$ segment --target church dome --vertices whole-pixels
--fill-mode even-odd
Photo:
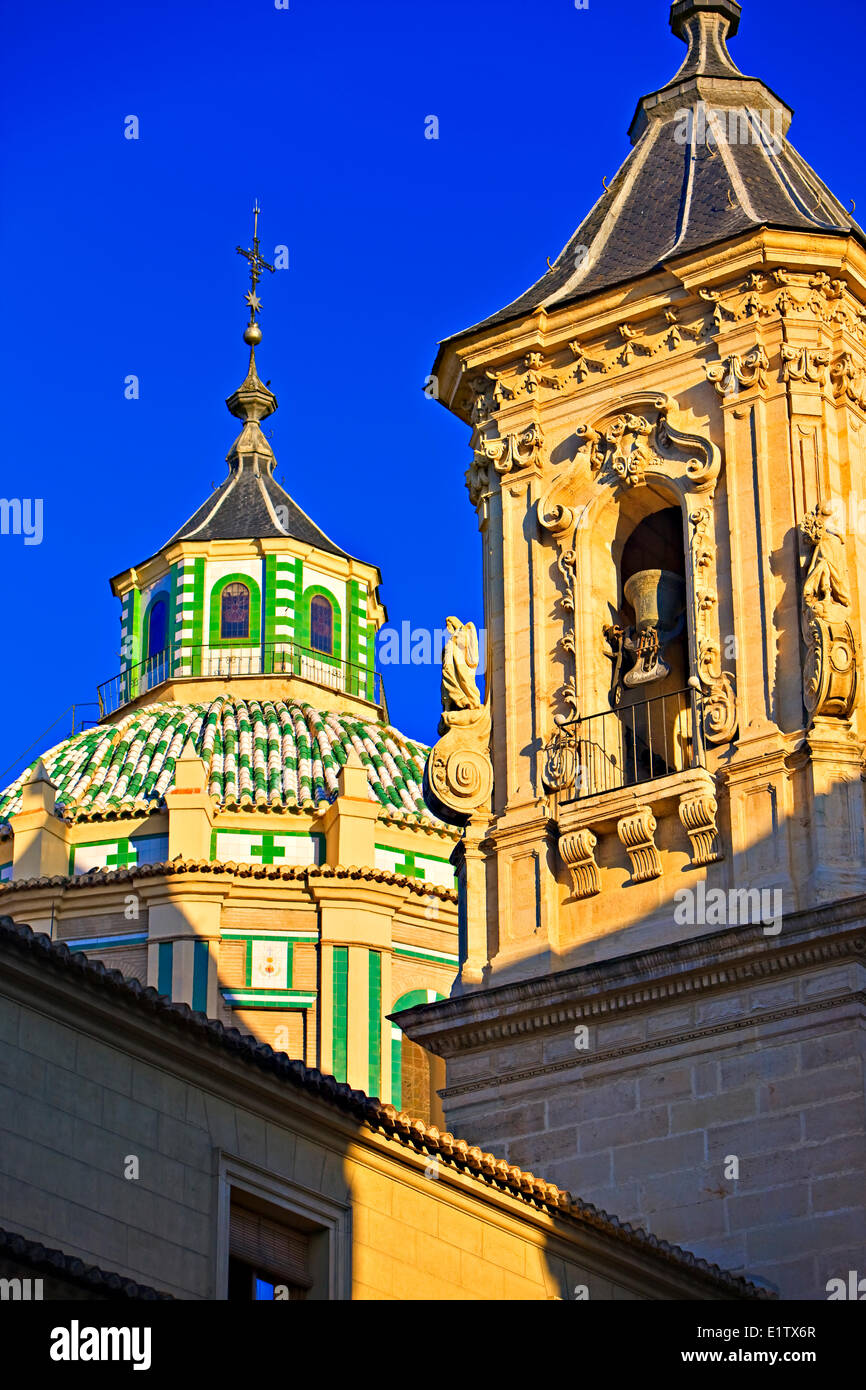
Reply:
[[[315,709],[307,703],[278,700],[245,700],[222,696],[209,703],[156,703],[136,710],[116,723],[98,726],[73,735],[42,755],[42,763],[57,788],[57,810],[68,820],[102,819],[129,812],[142,813],[158,809],[174,783],[175,764],[190,737],[208,770],[208,789],[219,809],[239,807],[289,809],[333,801],[338,793],[338,773],[354,748],[367,770],[369,797],[387,811],[432,824],[434,820],[424,803],[421,791],[427,748],[410,740],[388,725],[361,721],[348,714]],[[36,762],[0,795],[0,823],[20,812],[22,801],[21,790]]]

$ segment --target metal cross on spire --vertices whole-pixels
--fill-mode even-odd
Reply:
[[[245,294],[245,301],[250,309],[250,324],[256,323],[256,315],[261,307],[261,302],[256,293],[256,287],[261,278],[262,270],[275,273],[275,267],[264,260],[260,253],[260,244],[258,236],[258,218],[260,210],[256,199],[253,211],[254,215],[254,233],[252,249],[245,249],[240,246],[236,246],[236,251],[248,260],[251,280],[251,290]]]

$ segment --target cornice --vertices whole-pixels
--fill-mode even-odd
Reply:
[[[401,1026],[412,1039],[443,1057],[579,1023],[594,1023],[648,1008],[657,1009],[845,959],[866,962],[866,897],[862,896],[787,917],[782,940],[770,941],[759,924],[722,931],[516,983],[477,990],[440,1003],[416,1007],[401,1014]]]
[[[745,1015],[738,1019],[673,1032],[627,1045],[585,1053],[575,1052],[573,1058],[510,1071],[506,1074],[499,1072],[472,1082],[447,1087],[440,1093],[443,1098],[449,1099],[499,1086],[506,1080],[509,1085],[531,1080],[545,1075],[603,1065],[638,1054],[642,1056],[654,1051],[685,1046],[690,1043],[739,1032],[744,1028],[753,1028],[758,1022],[762,1026],[854,1004],[862,1006],[866,1012],[866,990],[850,992],[805,1002],[774,1010],[763,1011],[758,1015]]]
[[[684,361],[711,344],[720,326],[742,316],[742,303],[747,301],[747,314],[756,323],[777,311],[783,317],[800,303],[796,292],[779,306],[779,293],[786,288],[781,280],[773,286],[775,273],[801,279],[807,307],[810,294],[821,281],[844,286],[844,293],[856,302],[866,298],[866,256],[855,239],[838,234],[796,234],[763,229],[756,234],[746,234],[670,264],[661,271],[584,301],[574,301],[541,318],[534,314],[463,345],[453,339],[442,347],[460,363],[459,376],[449,366],[449,408],[472,424],[483,424],[497,411],[512,430],[523,393],[530,389],[534,403],[550,404],[559,392],[583,392],[596,383],[592,373],[614,374],[618,383],[624,372],[651,366],[651,359]],[[487,377],[501,385],[502,399],[479,413],[474,379]],[[827,315],[819,308],[817,316],[841,332],[837,303]],[[773,293],[757,305],[754,281],[767,280]],[[740,292],[740,304],[719,303]],[[533,373],[551,382],[527,384]],[[857,319],[857,338],[862,339],[862,319]],[[579,387],[567,385],[574,374]]]
[[[17,894],[48,889],[79,892],[120,883],[188,878],[204,887],[220,880],[258,880],[276,885],[295,883],[311,889],[348,881],[356,888],[366,884],[387,885],[408,890],[423,898],[436,897],[445,902],[457,903],[457,891],[386,870],[366,866],[318,865],[264,865],[200,859],[177,859],[161,863],[112,869],[97,869],[77,876],[59,875],[32,879],[8,880],[0,884],[0,904]]]

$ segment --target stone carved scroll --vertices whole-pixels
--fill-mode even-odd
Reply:
[[[783,380],[797,382],[824,383],[830,360],[829,350],[819,350],[783,343],[780,350],[783,365],[782,370]]]
[[[695,598],[695,625],[696,671],[703,692],[704,734],[710,743],[717,744],[730,741],[737,729],[737,709],[733,676],[722,669],[722,657],[717,617],[718,597],[716,579],[716,554],[712,508],[705,504],[690,510],[692,576]]]
[[[473,462],[466,474],[466,480],[471,502],[475,507],[490,483],[490,469],[500,476],[535,462],[543,446],[544,439],[541,427],[533,422],[525,430],[499,438],[487,438],[481,435],[476,441],[473,456]]]
[[[850,601],[842,528],[834,518],[832,506],[818,504],[800,523],[801,534],[813,548],[810,562],[802,586],[803,607],[801,629],[806,651],[804,665],[804,704],[811,719],[820,716],[846,718],[853,709],[858,681],[856,644],[852,627],[847,617]]]
[[[617,835],[628,853],[632,869],[632,877],[635,882],[645,882],[660,877],[662,873],[662,864],[654,840],[656,820],[649,806],[637,807],[635,812],[621,818],[617,823]]]
[[[670,421],[672,402],[664,395],[648,402],[655,412],[655,419],[632,412],[617,415],[596,427],[584,424],[577,428],[576,434],[588,456],[592,473],[603,481],[610,481],[616,486],[635,487],[645,485],[654,472],[681,478],[681,486],[696,491],[713,490],[720,468],[720,456],[712,445],[701,437],[680,431]]]
[[[681,797],[678,808],[679,818],[690,839],[692,852],[692,863],[696,866],[706,865],[722,858],[716,822],[717,802],[713,796],[705,795]]]
[[[596,837],[589,828],[584,828],[559,837],[560,854],[571,874],[575,897],[580,899],[594,896],[600,892],[601,886],[598,868],[594,856]]]
[[[726,397],[738,394],[741,388],[764,387],[766,383],[766,373],[770,363],[762,345],[758,345],[743,356],[733,354],[719,362],[707,365],[706,372],[708,380],[712,382],[720,395]]]

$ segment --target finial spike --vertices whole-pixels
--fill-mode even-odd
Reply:
[[[244,339],[251,347],[261,341],[261,330],[258,324],[257,316],[262,306],[261,301],[255,291],[264,269],[274,274],[276,268],[264,260],[260,253],[260,243],[258,235],[258,218],[261,211],[256,198],[254,205],[254,229],[253,246],[245,250],[240,246],[236,246],[236,252],[248,259],[251,287],[245,295],[245,300],[250,310],[249,322],[244,333]]]

